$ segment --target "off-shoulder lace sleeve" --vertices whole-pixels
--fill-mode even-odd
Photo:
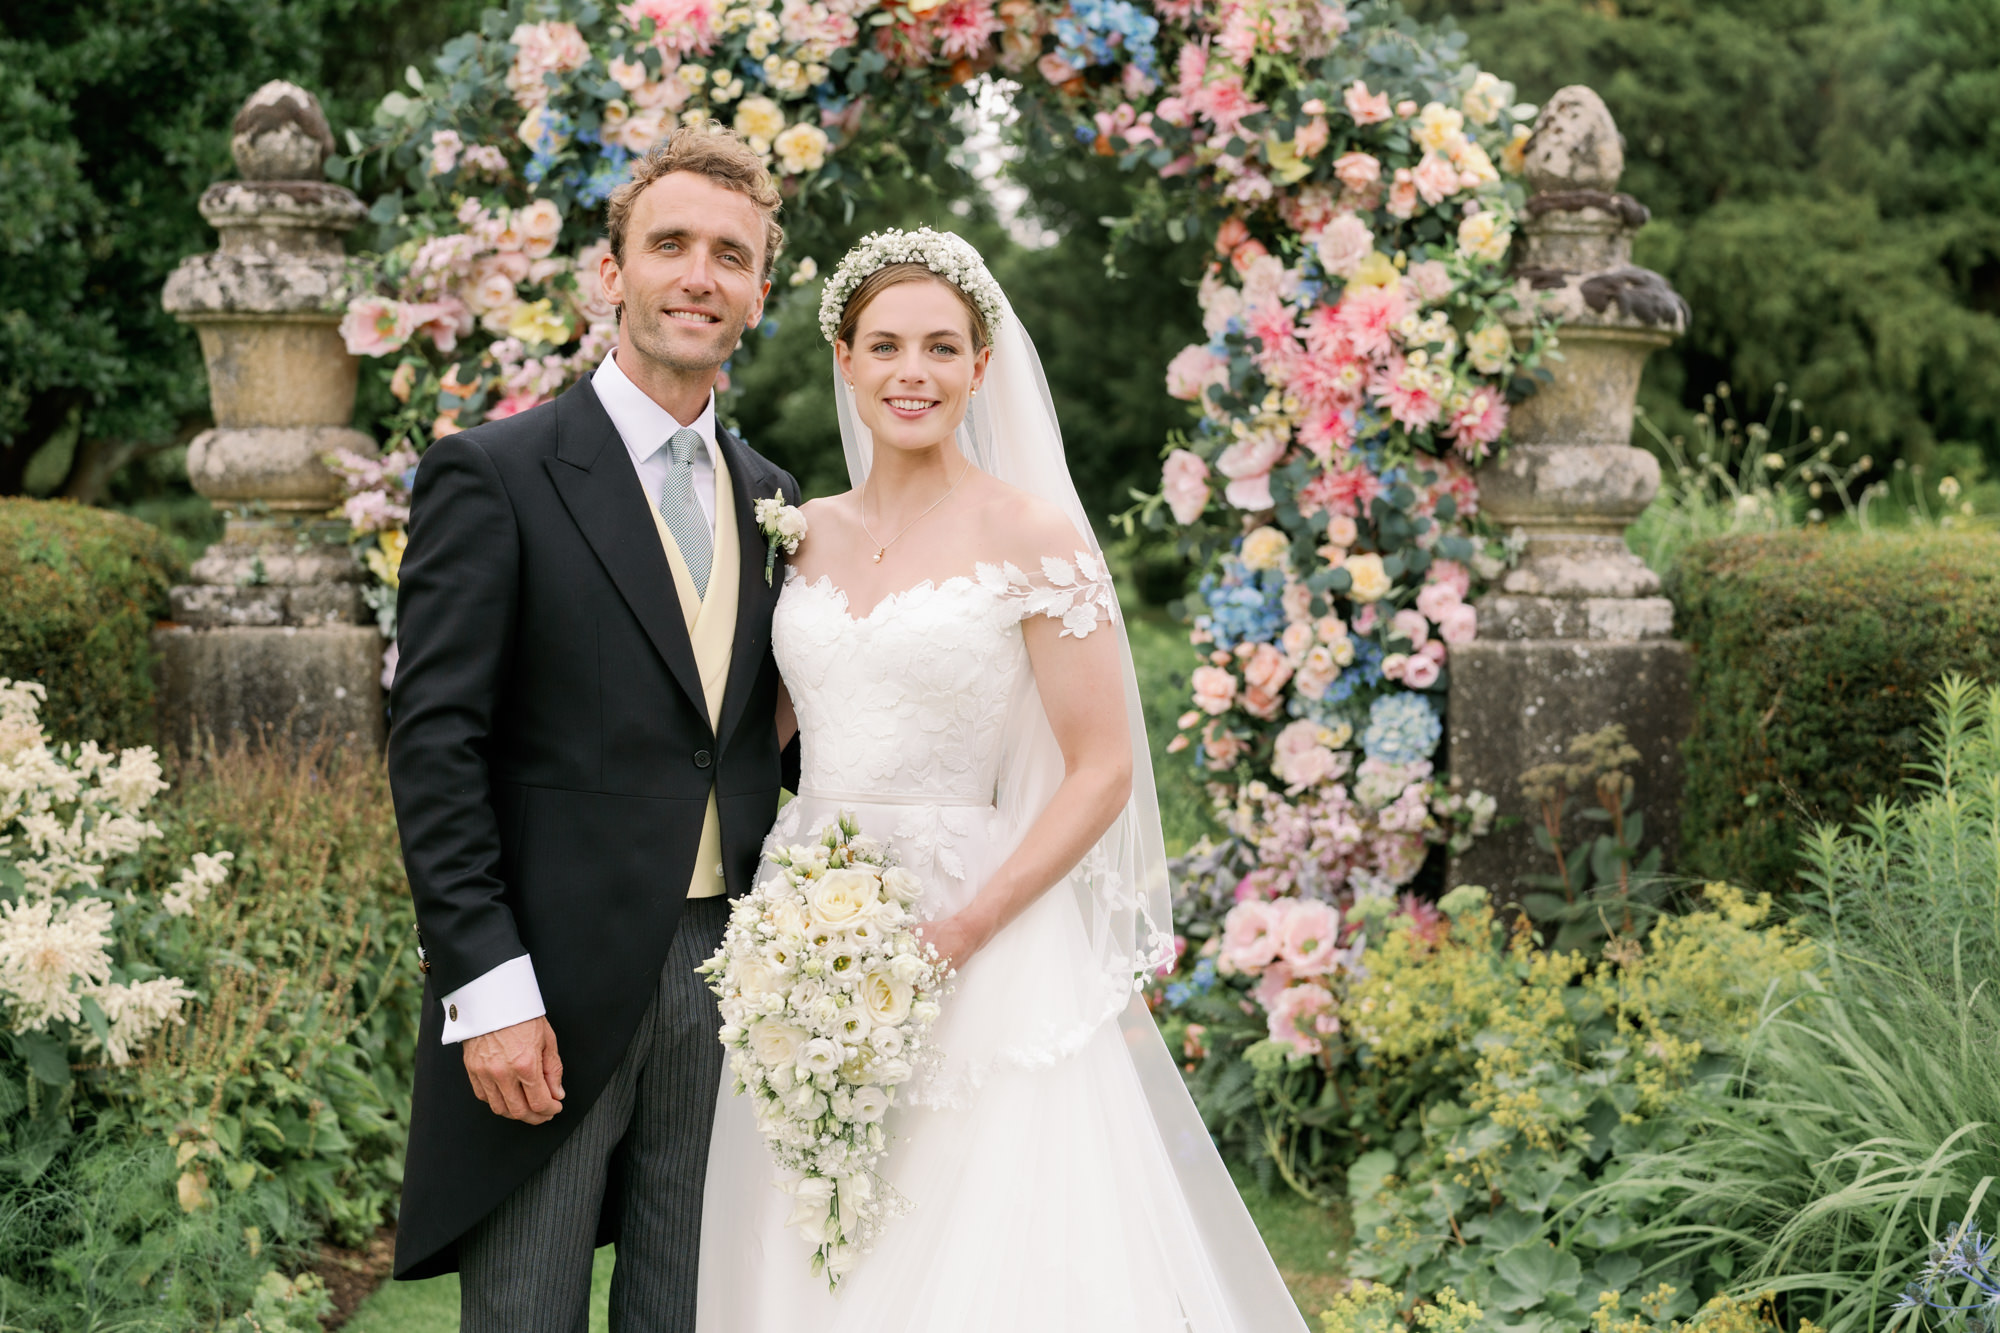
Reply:
[[[1083,637],[1115,618],[1117,604],[1114,586],[1101,556],[1079,550],[1070,558],[1043,556],[1038,574],[1028,575],[1012,562],[977,565],[980,584],[1017,605],[1021,618],[1042,614],[1063,623],[1062,637]]]

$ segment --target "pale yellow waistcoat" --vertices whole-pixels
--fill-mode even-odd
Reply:
[[[656,504],[648,504],[672,572],[698,668],[712,729],[718,727],[731,663],[738,604],[741,561],[738,555],[738,531],[732,479],[718,446],[711,451],[715,468],[715,511],[713,555],[706,599],[697,596],[691,573]],[[722,875],[719,815],[715,787],[711,784],[693,875],[686,894],[690,898],[721,896],[727,889]]]

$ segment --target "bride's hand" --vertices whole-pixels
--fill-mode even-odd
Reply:
[[[921,924],[917,929],[920,937],[935,948],[950,968],[959,969],[990,939],[990,932],[969,919],[970,913],[961,912],[952,916]]]

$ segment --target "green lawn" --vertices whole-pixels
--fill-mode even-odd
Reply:
[[[1329,1253],[1346,1247],[1344,1221],[1287,1192],[1265,1196],[1247,1176],[1238,1172],[1238,1183],[1266,1242],[1312,1327],[1318,1327],[1314,1315],[1329,1304],[1340,1276]],[[418,1283],[388,1283],[363,1305],[346,1327],[348,1333],[452,1333],[457,1327],[459,1290],[456,1275]],[[607,1305],[613,1250],[608,1247],[598,1252],[593,1281],[591,1331],[601,1333],[608,1329]]]

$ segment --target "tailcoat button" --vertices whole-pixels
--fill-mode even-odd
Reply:
[[[711,766],[712,760],[710,751],[703,749],[696,751],[693,756],[693,762],[697,768],[705,769]]]

